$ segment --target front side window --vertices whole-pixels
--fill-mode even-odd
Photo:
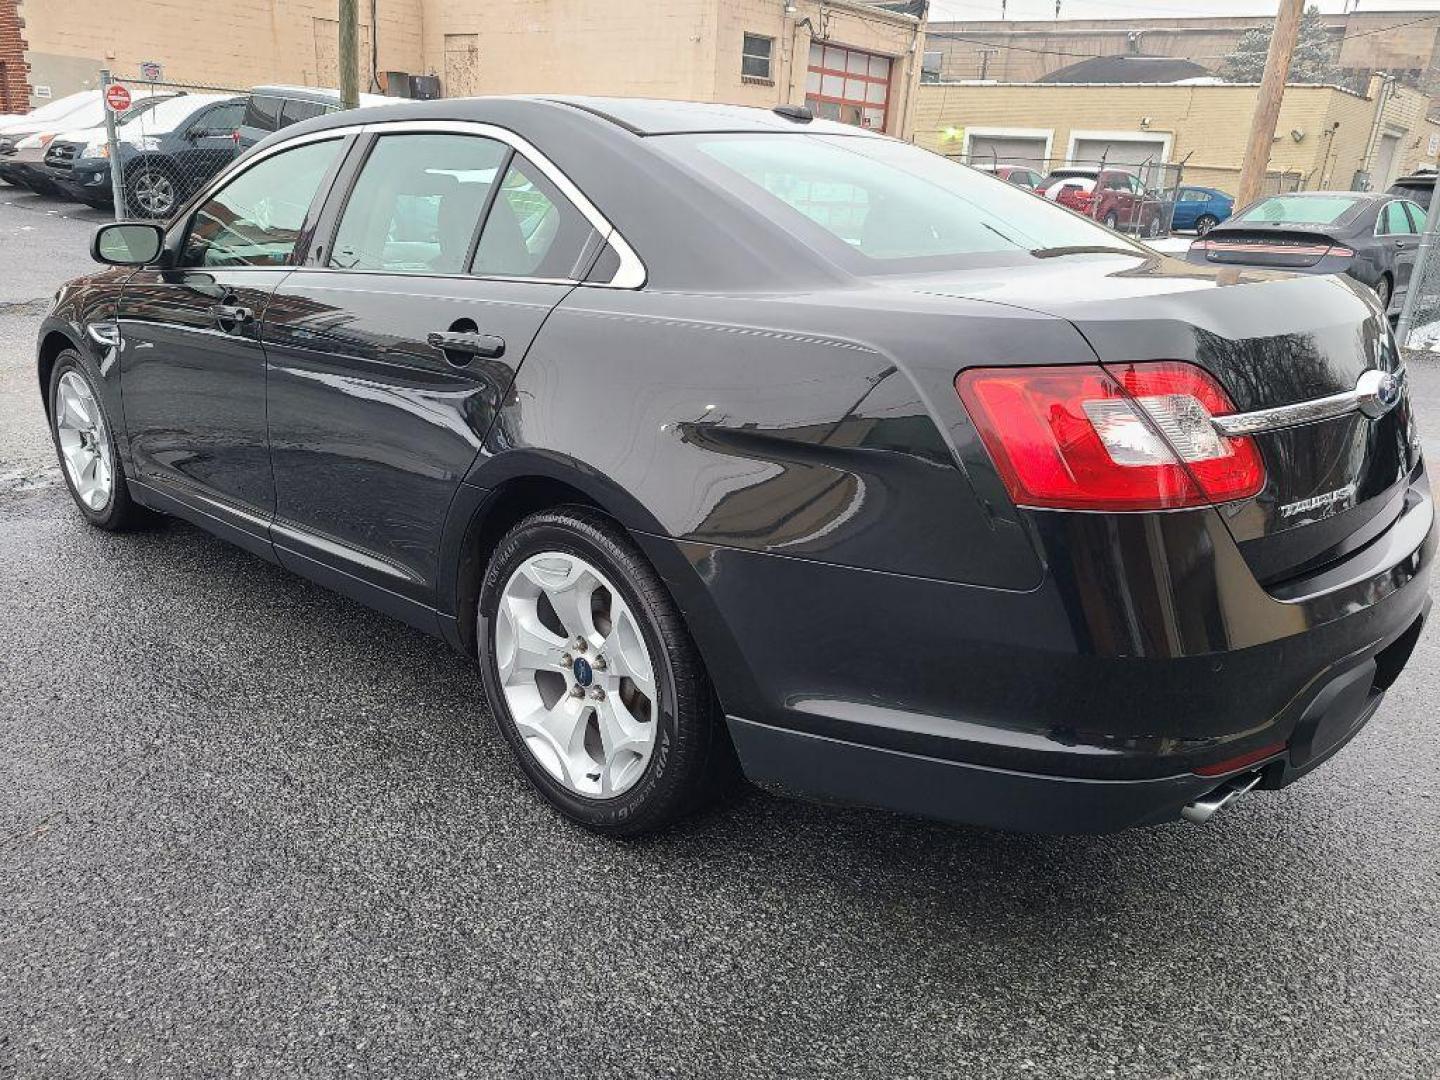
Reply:
[[[909,144],[877,138],[797,134],[694,134],[657,137],[655,143],[722,189],[741,193],[755,210],[821,253],[865,273],[971,265],[975,256],[993,256],[1004,263],[1049,248],[1127,246],[1114,234],[1011,185],[993,183],[986,175]]]
[[[773,38],[746,33],[743,40],[742,59],[742,75],[750,78],[770,79],[773,44]]]
[[[328,265],[336,268],[407,273],[462,274],[493,183],[509,151],[507,145],[489,138],[455,134],[417,133],[382,136],[377,140],[362,169],[339,222]]]
[[[216,107],[204,113],[196,119],[191,132],[197,137],[230,136],[239,126],[243,116],[244,106],[238,102]]]
[[[339,138],[303,145],[266,157],[228,182],[193,214],[182,252],[181,264],[188,267],[281,266],[290,262],[311,205],[343,142]]]
[[[531,163],[517,153],[513,158],[485,222],[471,270],[485,276],[572,280],[582,276],[600,238],[586,217]]]

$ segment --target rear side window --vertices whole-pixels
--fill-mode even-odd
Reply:
[[[287,126],[325,114],[327,110],[323,103],[293,99],[286,99],[283,104],[280,122],[281,127]]]
[[[1412,232],[1417,234],[1424,231],[1426,216],[1426,211],[1419,204],[1407,202],[1404,205],[1412,220]]]
[[[497,175],[509,151],[503,143],[483,137],[445,134],[401,134],[379,137],[365,163],[341,217],[328,265],[338,268],[406,273],[463,274],[470,249]]]
[[[487,218],[472,267],[472,273],[489,276],[574,280],[583,273],[597,235],[587,218],[530,162],[517,153],[512,159]]]
[[[1119,247],[1125,244],[1110,232],[1011,185],[1002,184],[939,155],[903,143],[873,138],[800,134],[701,134],[662,136],[653,141],[722,188],[738,194],[756,210],[816,250],[862,271],[921,269],[969,262],[968,256],[1025,254],[1040,249],[1085,246]],[[1093,187],[1094,179],[1064,181]]]
[[[1412,234],[1418,231],[1412,225],[1404,203],[1397,200],[1389,203],[1384,206],[1377,220],[1377,235],[1403,235]]]
[[[282,99],[261,95],[252,95],[247,104],[243,123],[245,127],[252,128],[267,132],[279,130]]]
[[[180,261],[185,266],[280,266],[289,263],[310,207],[343,142],[339,139],[311,143],[272,155],[239,174],[199,207],[192,218]]]

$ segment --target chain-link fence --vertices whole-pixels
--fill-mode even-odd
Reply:
[[[235,157],[241,146],[239,134],[245,120],[248,92],[237,88],[111,77],[108,72],[101,72],[101,88],[111,105],[105,127],[55,138],[46,150],[45,168],[54,185],[67,196],[95,206],[114,207],[116,217],[166,219]]]
[[[1131,161],[1122,157],[1070,158],[1014,156],[987,150],[947,155],[1033,191],[1124,232],[1151,238],[1178,232],[1202,233],[1227,218],[1234,208],[1230,192],[1238,185],[1238,176],[1216,176],[1217,169],[1187,170],[1185,163],[1167,163],[1152,157]],[[1299,173],[1271,172],[1265,180],[1261,194],[1274,194],[1298,190],[1304,182]]]
[[[1429,210],[1406,286],[1406,293],[1397,327],[1397,339],[1403,347],[1440,351],[1440,198],[1432,189],[1429,194]]]

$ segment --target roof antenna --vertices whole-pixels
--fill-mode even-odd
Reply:
[[[782,104],[774,107],[773,112],[789,120],[799,123],[808,123],[814,119],[814,115],[810,108],[802,105]]]

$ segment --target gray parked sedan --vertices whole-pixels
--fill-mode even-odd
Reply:
[[[1195,242],[1189,250],[1189,262],[1204,264],[1239,264],[1318,274],[1345,274],[1374,289],[1387,313],[1398,311],[1413,270],[1426,212],[1413,201],[1388,194],[1324,191],[1282,194],[1261,199]]]

